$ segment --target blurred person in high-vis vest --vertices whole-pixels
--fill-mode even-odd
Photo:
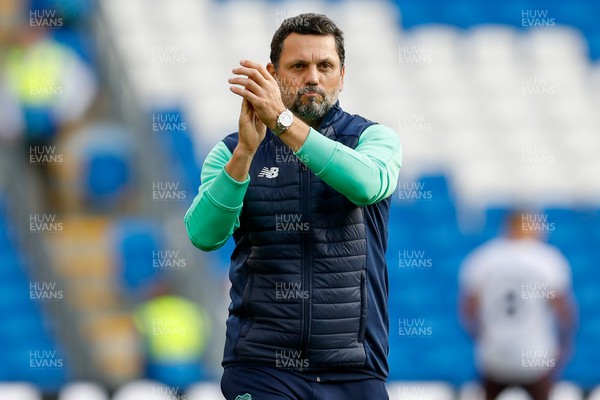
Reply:
[[[142,335],[146,357],[146,374],[148,378],[158,380],[179,390],[183,390],[191,384],[205,378],[205,373],[201,365],[201,361],[210,336],[211,326],[208,314],[200,305],[178,295],[173,294],[167,285],[158,285],[153,288],[152,296],[137,308],[134,318],[136,326]]]
[[[38,173],[48,201],[53,201],[50,167],[61,163],[62,152],[54,146],[58,136],[83,119],[97,97],[97,83],[94,71],[73,49],[53,39],[43,27],[23,26],[16,27],[7,43],[3,58],[0,81],[6,84],[4,97],[13,100],[16,105],[13,110],[19,114],[11,116],[11,121],[19,123],[21,140],[27,161]],[[9,132],[12,137],[16,136],[16,132]]]

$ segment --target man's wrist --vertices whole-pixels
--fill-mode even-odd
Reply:
[[[230,177],[239,182],[244,182],[247,178],[249,169],[256,150],[250,150],[240,146],[237,146],[234,150],[231,158],[225,166],[225,170]]]
[[[284,109],[277,117],[275,127],[270,130],[277,136],[279,136],[291,127],[295,119],[293,113],[288,109]]]
[[[233,155],[240,158],[248,158],[251,160],[255,154],[257,149],[248,149],[242,146],[238,145],[233,151]]]
[[[286,108],[285,107],[281,107],[277,109],[280,111],[275,112],[275,114],[273,118],[272,117],[268,124],[266,124],[268,128],[272,131],[276,128],[278,119],[280,114],[285,111],[286,111]]]

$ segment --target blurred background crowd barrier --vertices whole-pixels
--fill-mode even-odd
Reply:
[[[419,1],[137,0],[0,0],[0,398],[22,400],[46,398],[104,400],[221,399],[218,387],[228,301],[227,271],[232,241],[215,253],[203,254],[190,244],[181,219],[197,192],[203,158],[222,137],[236,130],[240,100],[229,92],[227,79],[241,58],[267,63],[271,36],[283,19],[304,12],[324,12],[345,31],[347,72],[341,107],[392,127],[399,133],[404,149],[404,165],[392,203],[387,257],[390,281],[390,399],[479,399],[472,343],[458,322],[458,269],[467,252],[498,234],[507,211],[516,206],[537,210],[535,225],[569,260],[580,318],[573,355],[553,394],[553,400],[600,399],[600,365],[600,103],[600,3],[594,0]],[[406,336],[402,327],[414,323],[422,334]],[[506,399],[526,399],[519,390],[503,394]],[[161,356],[180,352],[195,355],[191,359]]]

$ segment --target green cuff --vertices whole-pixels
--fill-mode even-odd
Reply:
[[[250,182],[248,175],[243,182],[239,182],[234,179],[226,172],[225,168],[223,168],[210,184],[205,193],[212,202],[223,209],[230,211],[234,211],[238,210],[242,207],[245,194]]]

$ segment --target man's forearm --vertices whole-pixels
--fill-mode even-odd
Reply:
[[[401,148],[396,134],[388,128],[382,127],[373,128],[371,133],[362,133],[367,138],[354,149],[349,148],[340,143],[323,136],[317,131],[311,130],[304,144],[295,154],[318,176],[329,185],[347,197],[357,205],[366,205],[373,204],[387,197],[395,190],[397,179],[401,164]]]
[[[239,216],[243,204],[243,200],[249,183],[246,171],[245,178],[240,181],[229,175],[225,167],[234,157],[221,141],[211,152],[207,157],[203,166],[203,184],[199,187],[199,192],[185,215],[184,220],[189,238],[196,247],[206,251],[215,250],[223,245],[239,225]],[[230,164],[235,168],[240,167],[243,163],[235,161]]]

